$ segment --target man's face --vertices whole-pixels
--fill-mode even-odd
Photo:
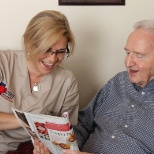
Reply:
[[[125,65],[127,69],[129,76],[130,81],[142,87],[144,87],[147,83],[153,79],[154,79],[154,33],[151,33],[147,31],[140,29],[138,29],[134,31],[129,35],[125,48],[126,52]]]

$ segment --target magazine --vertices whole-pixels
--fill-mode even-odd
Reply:
[[[62,117],[53,116],[40,114],[34,114],[26,112],[23,112],[13,108],[12,110],[26,132],[31,136],[32,142],[35,140],[32,140],[36,138],[38,139],[49,149],[51,153],[56,154],[61,154],[63,149],[67,149],[78,150],[78,145],[74,134],[73,129],[71,125],[69,120],[69,116],[67,112],[63,113]]]

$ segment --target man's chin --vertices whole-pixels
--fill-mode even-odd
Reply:
[[[129,78],[130,82],[131,82],[138,85],[139,82],[135,79],[130,77]]]
[[[143,88],[145,86],[145,82],[139,81],[141,82],[134,80],[132,80],[130,79],[131,82]]]

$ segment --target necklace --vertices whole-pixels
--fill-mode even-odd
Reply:
[[[32,91],[35,92],[41,91],[40,90],[40,85],[38,83],[34,83],[33,88],[32,86]]]
[[[33,87],[32,85],[32,92],[39,92],[41,90],[41,86],[40,83],[45,79],[46,75],[41,79],[41,81],[37,83],[34,83]]]

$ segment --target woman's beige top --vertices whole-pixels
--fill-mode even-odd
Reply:
[[[78,87],[77,82],[73,74],[68,70],[60,66],[57,67],[52,73],[47,75],[40,84],[40,91],[36,92],[31,92],[29,77],[26,62],[25,55],[24,51],[12,51],[0,51],[0,112],[12,113],[11,107],[16,108],[16,109],[33,113],[37,113],[51,115],[61,116],[63,112],[68,112],[70,116],[70,120],[72,124],[76,124],[77,122],[79,103],[79,98]],[[29,137],[23,128],[19,128],[12,130],[0,131],[0,154],[6,151],[11,150],[15,150],[19,143],[30,139]]]

